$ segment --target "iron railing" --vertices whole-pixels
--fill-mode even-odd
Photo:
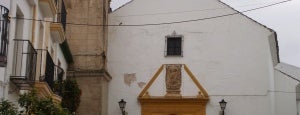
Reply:
[[[54,92],[58,95],[62,96],[62,90],[63,86],[62,88],[63,77],[65,73],[63,69],[61,67],[57,66],[56,65],[56,70],[57,80],[55,82],[56,84],[54,85],[56,85],[54,89]]]
[[[66,30],[66,16],[67,14],[65,5],[63,1],[63,0],[60,1],[60,2],[56,0],[56,3],[58,9],[59,9],[58,13],[59,12],[57,16],[57,22],[60,22],[62,25],[65,32]]]
[[[8,18],[9,10],[5,7],[1,5],[0,6],[0,38],[1,36],[0,45],[0,67],[5,67],[7,62],[7,50],[8,42],[9,26],[9,20]]]
[[[12,74],[10,78],[13,83],[18,87],[22,89],[23,88],[31,88],[33,85],[35,80],[36,74],[36,67],[37,57],[37,53],[29,40],[15,39],[14,40],[14,48],[13,67]]]
[[[50,52],[47,52],[46,57],[46,64],[45,73],[45,77],[44,81],[47,82],[47,83],[52,90],[54,87],[54,79],[55,69],[55,65],[50,54],[48,53]]]
[[[63,69],[61,67],[57,66],[56,65],[56,69],[57,81],[63,81],[63,77],[65,73]]]
[[[44,82],[46,82],[51,90],[54,92],[57,92],[60,96],[61,92],[60,87],[55,86],[58,85],[55,83],[61,83],[63,79],[64,74],[64,70],[55,64],[50,54],[47,50],[43,49],[37,49],[38,55],[38,60],[40,64],[40,65],[37,70],[37,73],[39,73],[39,81]]]

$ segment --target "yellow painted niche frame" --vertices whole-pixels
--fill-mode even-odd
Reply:
[[[198,94],[197,98],[206,100],[207,102],[209,98],[207,91],[206,93],[206,91],[199,82],[190,70],[185,64],[180,64],[184,66],[184,69],[185,71],[192,80],[199,90],[199,96]],[[141,92],[138,97],[138,99],[143,99],[148,98],[150,97],[148,93],[148,90],[153,83],[155,81],[162,71],[165,65],[169,65],[168,64],[164,64],[160,66],[160,67],[149,82],[147,84]]]

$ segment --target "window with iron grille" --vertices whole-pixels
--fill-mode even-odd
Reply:
[[[166,38],[166,47],[165,56],[183,56],[182,47],[183,36],[181,35],[177,35],[175,31],[170,35],[167,35]]]
[[[180,55],[181,57],[181,41],[182,41],[180,37],[175,37],[177,38],[167,38],[167,55],[170,56],[175,56]]]
[[[9,21],[8,16],[9,10],[5,7],[1,5],[0,6],[0,21],[1,19],[0,24],[0,38],[1,36],[0,43],[0,67],[2,67],[6,66],[7,58],[6,59],[7,53],[8,39]]]

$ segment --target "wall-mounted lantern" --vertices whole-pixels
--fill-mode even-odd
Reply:
[[[226,107],[227,102],[226,101],[225,102],[223,98],[219,103],[222,111],[222,115],[225,115],[225,112],[224,111]]]
[[[119,106],[122,112],[122,115],[125,115],[125,111],[126,101],[125,102],[122,98],[121,101],[117,102],[119,103]]]

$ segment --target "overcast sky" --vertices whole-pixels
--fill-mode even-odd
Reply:
[[[280,54],[280,58],[281,62],[287,63],[296,66],[300,67],[300,0],[292,0],[281,4],[258,10],[244,13],[253,19],[259,22],[276,31],[278,36]],[[285,0],[221,0],[234,8],[240,11],[244,11],[245,10],[263,6],[283,1]],[[112,0],[111,5],[113,10],[117,8],[130,1],[131,0]]]

